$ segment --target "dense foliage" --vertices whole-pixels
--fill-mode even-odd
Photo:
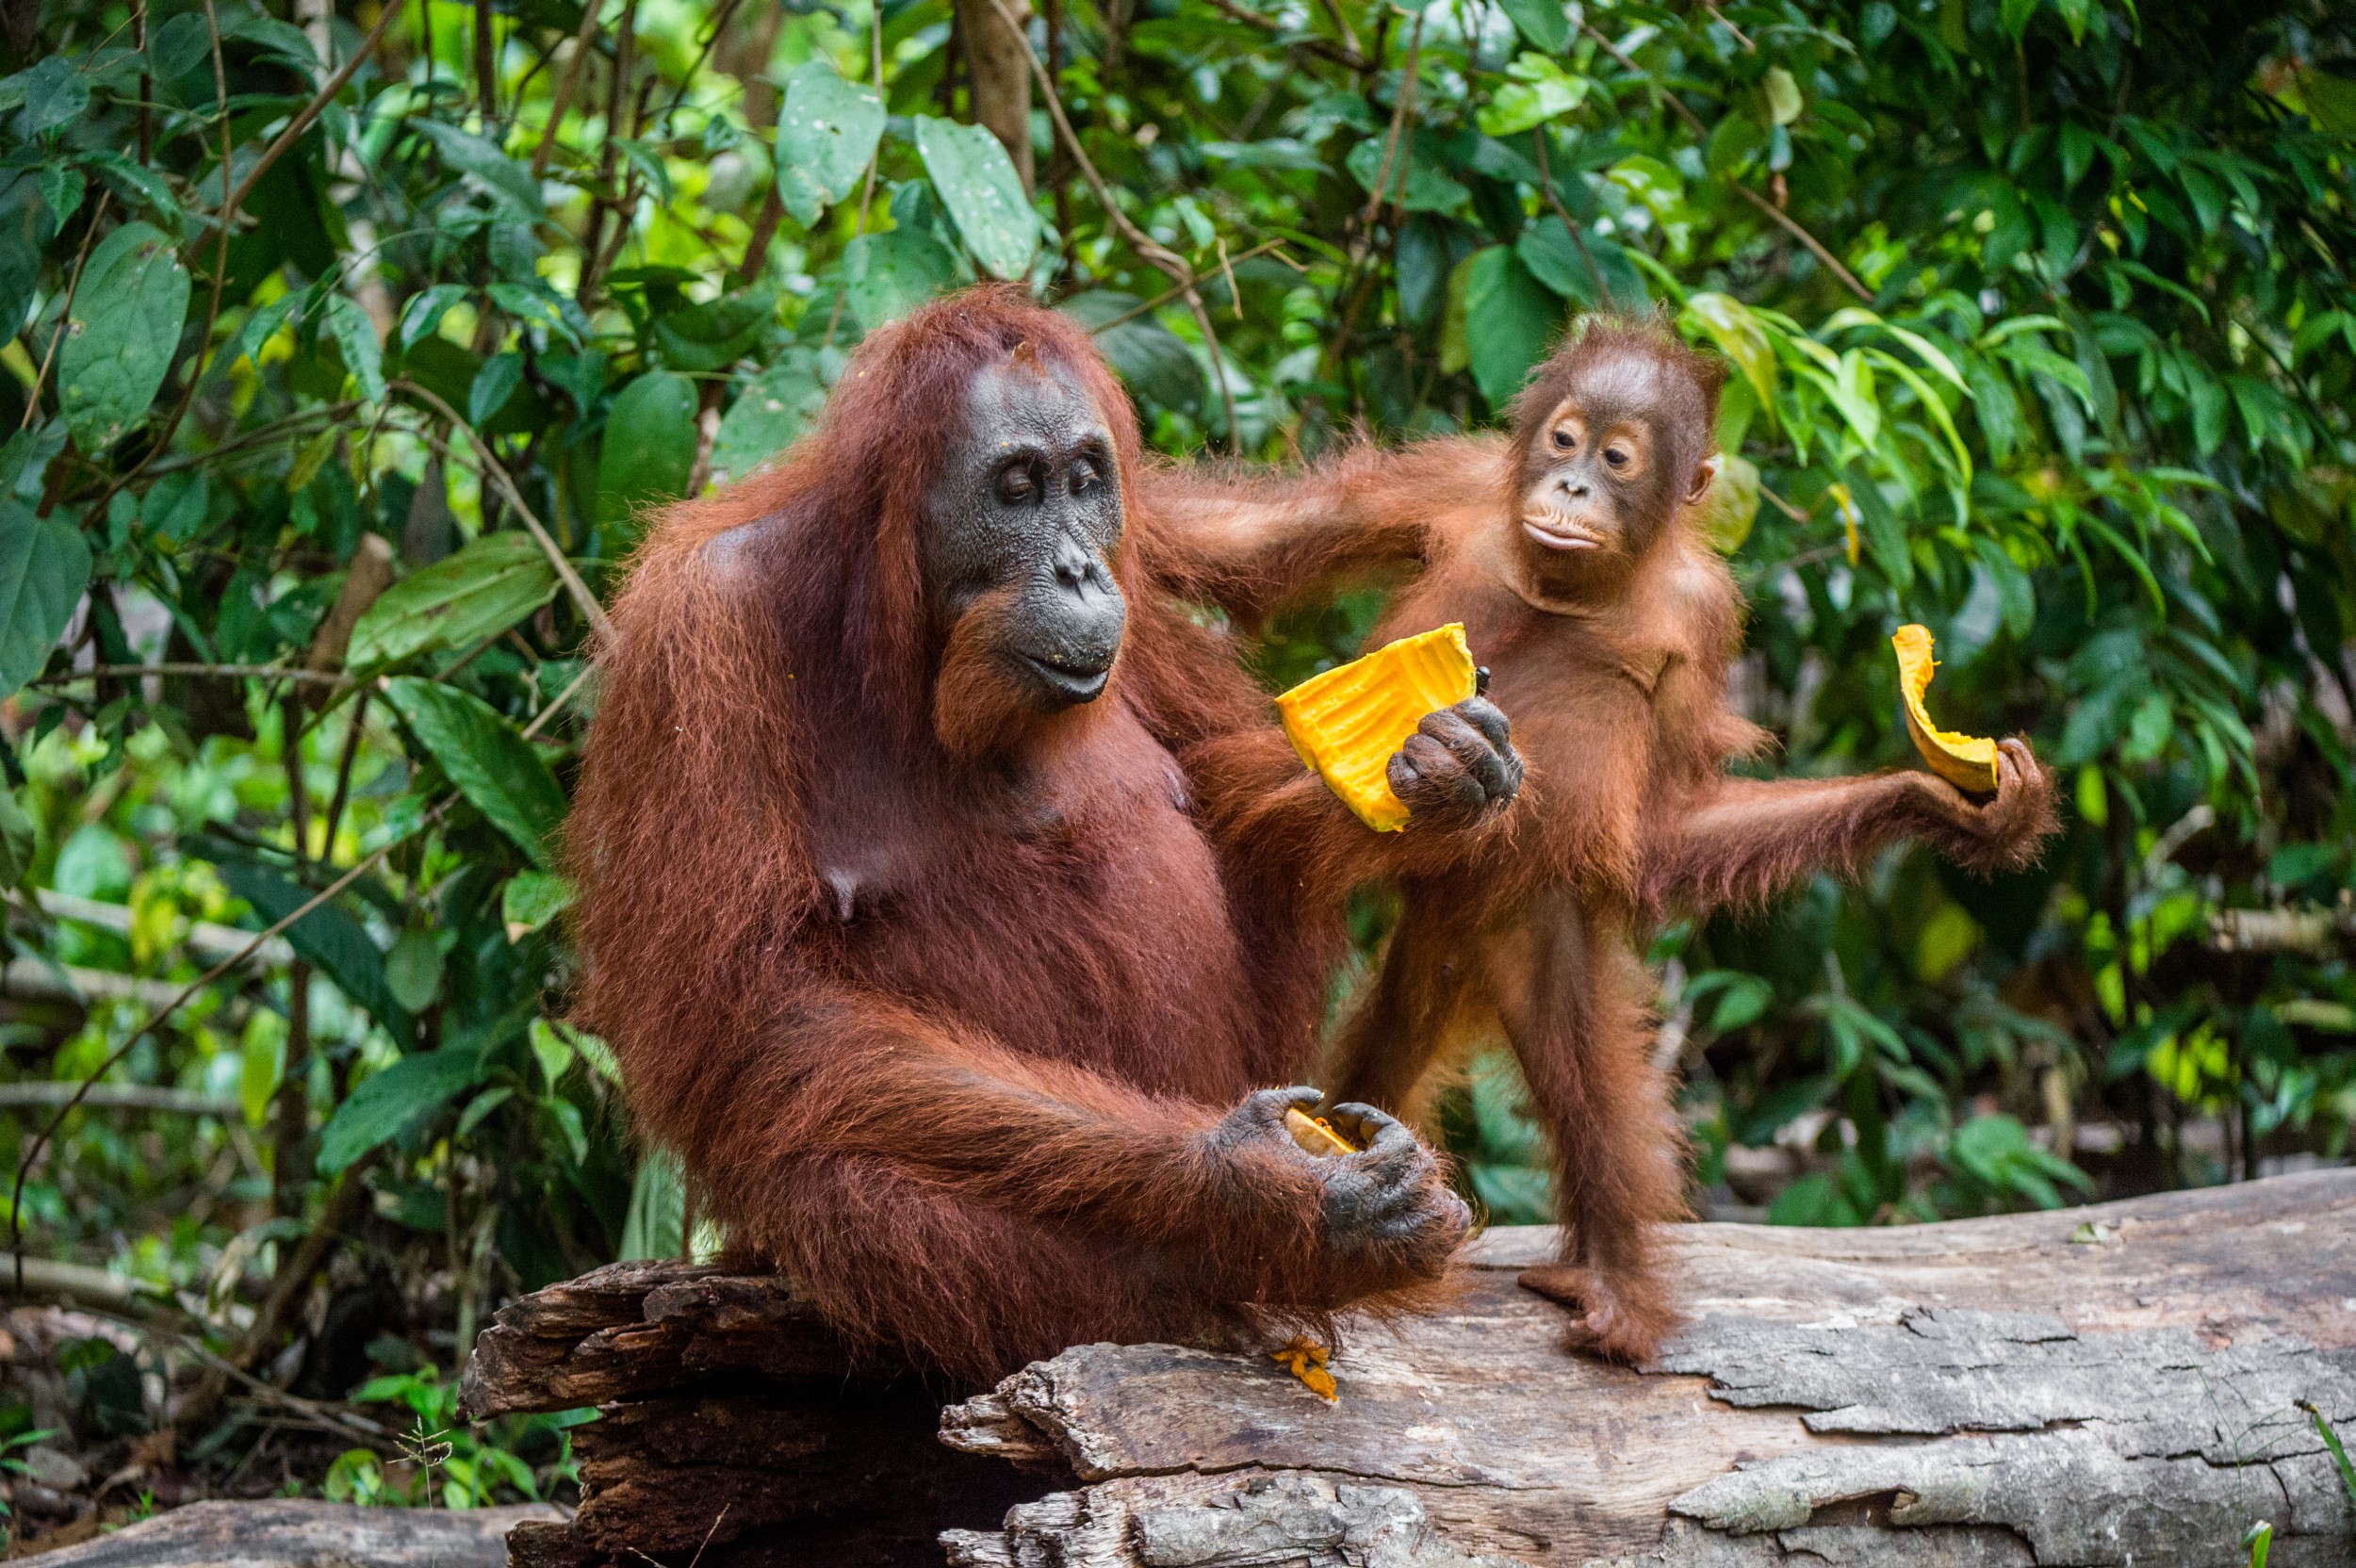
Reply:
[[[583,644],[646,505],[743,474],[794,438],[861,333],[975,277],[1018,279],[1094,326],[1164,450],[1312,457],[1360,427],[1385,440],[1490,424],[1574,312],[1656,309],[1729,358],[1728,480],[1711,523],[1754,603],[1740,695],[1800,774],[1907,764],[1888,633],[1919,619],[1939,636],[1940,712],[1956,728],[2027,732],[2069,783],[2069,833],[2038,872],[1988,886],[1900,853],[1857,890],[1819,883],[1768,918],[1673,930],[1659,945],[1668,1051],[1681,1053],[1704,1188],[1802,1223],[1922,1217],[2255,1173],[2268,1157],[2341,1154],[2356,1105],[2356,990],[2331,914],[2349,884],[2356,339],[2356,27],[2320,0],[2234,8],[2066,0],[1657,6],[1533,0],[1048,0],[1027,32],[1058,101],[1031,112],[1035,192],[970,110],[973,66],[948,0],[482,0],[335,10],[328,0],[11,0],[0,8],[0,432],[1,872],[12,889],[1,1102],[29,1278],[145,1324],[74,1341],[0,1432],[67,1424],[88,1444],[175,1424],[188,1462],[272,1485],[283,1468],[362,1500],[475,1502],[549,1486],[564,1467],[551,1429],[450,1440],[449,1369],[497,1299],[616,1256],[674,1252],[697,1226],[674,1170],[632,1149],[603,1046],[564,1023],[566,887],[550,863],[584,712]],[[1484,1060],[1450,1117],[1471,1184],[1501,1219],[1537,1217],[1545,1182],[1509,1063]],[[1272,684],[1348,652],[1376,609],[1358,595],[1278,628],[1258,652]],[[2223,910],[2314,908],[2327,919],[2246,923],[2231,948],[2211,932]],[[101,1084],[42,1143],[62,1085]],[[152,1443],[130,1452],[158,1486],[182,1472]]]

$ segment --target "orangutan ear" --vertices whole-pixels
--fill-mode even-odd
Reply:
[[[1707,495],[1723,466],[1722,454],[1714,453],[1697,466],[1685,499],[1687,505],[1699,504]]]

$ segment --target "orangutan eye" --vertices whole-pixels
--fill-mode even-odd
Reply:
[[[999,498],[1008,503],[1020,503],[1029,500],[1037,487],[1026,465],[1015,464],[1001,471],[996,486]]]
[[[1553,445],[1559,449],[1567,450],[1575,446],[1576,438],[1572,432],[1566,428],[1558,428],[1552,434]]]
[[[1085,494],[1096,484],[1100,476],[1095,462],[1084,456],[1074,461],[1072,468],[1070,484],[1072,495]]]
[[[1614,446],[1606,449],[1604,455],[1608,465],[1615,469],[1625,467],[1630,460],[1630,456],[1625,448]]]

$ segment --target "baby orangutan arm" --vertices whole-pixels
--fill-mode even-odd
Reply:
[[[1283,1128],[1285,1108],[1317,1101],[1314,1089],[1261,1091],[1227,1112],[1146,1094],[1072,1064],[1041,1060],[854,988],[812,983],[800,1004],[688,1084],[682,1075],[631,1074],[640,1112],[711,1184],[715,1208],[742,1242],[785,1265],[854,1344],[896,1350],[965,1376],[991,1378],[1082,1336],[1168,1333],[1171,1299],[1200,1303],[1201,1327],[1314,1315],[1349,1300],[1436,1279],[1468,1222],[1428,1152],[1395,1122],[1370,1127],[1371,1148],[1333,1160],[1303,1154]]]
[[[1914,836],[1925,838],[1951,859],[1985,875],[2033,864],[2042,841],[2057,830],[2051,776],[2021,740],[2008,739],[1999,743],[1998,793],[1985,805],[1975,804],[1953,786],[1928,773],[1899,771],[1836,779],[1720,779],[1699,801],[1677,814],[1663,841],[1651,846],[1644,890],[1649,906],[1700,912],[1726,906],[1757,906],[1821,869],[1855,877],[1887,846]]]
[[[1181,598],[1218,606],[1243,624],[1256,624],[1281,604],[1342,580],[1424,564],[1438,537],[1463,531],[1448,514],[1454,507],[1493,512],[1509,468],[1503,443],[1484,437],[1432,439],[1394,450],[1362,446],[1292,474],[1250,477],[1199,466],[1156,466],[1138,475],[1138,509],[1156,519],[1148,568]]]

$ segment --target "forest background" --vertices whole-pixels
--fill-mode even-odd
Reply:
[[[0,878],[8,887],[0,1127],[25,1288],[78,1306],[11,1314],[0,1425],[21,1525],[53,1537],[211,1490],[466,1506],[565,1488],[564,1418],[461,1430],[450,1389],[471,1334],[502,1298],[610,1260],[713,1245],[669,1162],[633,1145],[606,1049],[565,1022],[567,887],[550,862],[594,692],[581,654],[648,505],[747,473],[806,427],[859,337],[946,288],[1014,279],[1092,327],[1162,452],[1296,462],[1337,445],[1491,426],[1563,323],[1584,308],[1655,310],[1731,362],[1713,531],[1753,607],[1736,695],[1798,775],[1909,765],[1889,633],[1925,622],[1944,662],[1933,702],[1955,728],[2028,735],[2062,777],[2068,830],[2037,871],[1985,884],[1904,851],[1853,889],[1819,881],[1763,917],[1672,928],[1652,951],[1706,1213],[1805,1224],[1890,1223],[2227,1180],[2344,1154],[2356,1107],[2356,979],[2349,975],[2356,377],[2356,24],[2332,6],[1934,0],[1829,5],[1432,0],[3,0],[0,17]],[[1546,1180],[1509,1060],[1486,1058],[1449,1103],[1445,1133],[1494,1221],[1540,1218]],[[1271,689],[1352,652],[1381,599],[1362,592],[1279,625],[1255,652]]]

